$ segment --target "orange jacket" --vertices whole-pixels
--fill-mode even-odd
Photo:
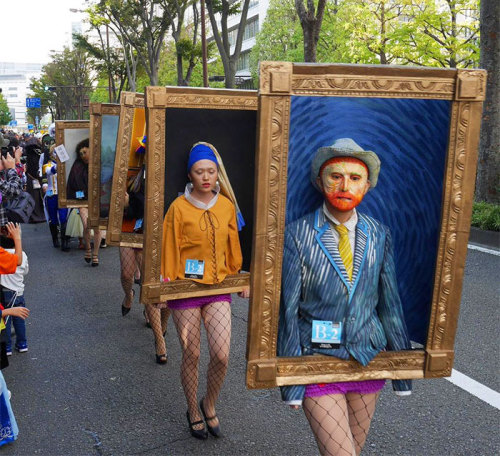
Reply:
[[[161,273],[163,278],[172,280],[185,278],[185,267],[187,259],[204,261],[204,275],[202,279],[190,279],[201,283],[214,284],[223,281],[227,275],[239,273],[242,263],[242,257],[237,228],[235,207],[229,199],[219,194],[216,204],[208,210],[198,208],[191,204],[183,195],[177,198],[170,206],[165,217],[163,226],[162,261]]]

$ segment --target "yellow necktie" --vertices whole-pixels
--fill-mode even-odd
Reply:
[[[353,265],[353,261],[352,252],[348,235],[348,229],[343,225],[335,225],[335,229],[340,235],[338,249],[342,260],[346,270],[348,274],[349,280],[352,281]]]

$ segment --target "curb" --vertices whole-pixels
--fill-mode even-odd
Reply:
[[[482,230],[475,227],[471,227],[470,232],[469,243],[497,250],[500,250],[500,232]]]

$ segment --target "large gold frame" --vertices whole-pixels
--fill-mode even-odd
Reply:
[[[57,175],[58,197],[58,205],[62,208],[73,208],[88,207],[88,200],[85,200],[67,199],[66,184],[66,168],[65,163],[61,162],[57,157],[57,162],[58,170]],[[90,122],[87,120],[60,120],[55,122],[56,132],[56,147],[64,143],[65,129],[90,129]]]
[[[146,92],[146,117],[148,144],[147,155],[145,214],[144,248],[141,295],[141,303],[154,303],[190,296],[198,296],[237,292],[249,285],[250,273],[245,273],[228,276],[221,284],[207,286],[190,280],[178,280],[166,283],[160,283],[160,268],[164,210],[163,206],[165,177],[165,109],[174,107],[200,109],[249,110],[257,110],[258,101],[257,92],[240,90],[212,89],[177,87],[147,87]]]
[[[451,375],[454,355],[454,343],[461,297],[461,291],[472,207],[482,106],[485,95],[486,72],[481,70],[434,69],[379,66],[327,65],[295,64],[283,62],[260,62],[260,85],[258,157],[258,174],[255,192],[260,202],[256,209],[251,282],[252,297],[248,328],[247,351],[247,387],[252,388],[268,388],[276,386],[373,379],[435,378]],[[347,361],[325,356],[277,357],[277,338],[281,284],[281,271],[284,236],[290,109],[291,95],[437,99],[452,100],[448,153],[445,171],[442,217],[434,283],[431,313],[425,349],[408,351],[381,353],[365,367],[354,361]]]
[[[144,94],[129,92],[122,92],[120,100],[120,118],[113,176],[110,209],[108,223],[108,228],[107,243],[111,245],[117,246],[139,248],[143,248],[143,234],[135,233],[122,233],[122,226],[125,200],[124,196],[126,189],[128,165],[130,147],[132,139],[134,112],[136,108],[144,108]]]
[[[102,115],[120,116],[120,104],[98,103],[91,103],[90,108],[90,148],[91,150],[89,164],[88,202],[89,208],[89,227],[104,230],[108,228],[108,217],[104,218],[100,217],[101,165],[101,151],[102,129]]]

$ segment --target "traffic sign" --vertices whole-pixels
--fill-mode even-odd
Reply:
[[[17,120],[11,120],[8,125],[12,127],[16,127],[18,124]]]
[[[26,98],[26,107],[29,108],[40,108],[41,106],[41,99],[39,98]]]

